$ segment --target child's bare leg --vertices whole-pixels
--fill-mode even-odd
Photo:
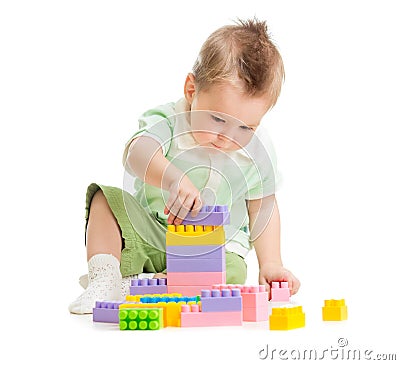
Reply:
[[[87,230],[87,248],[88,270],[88,285],[86,289],[69,307],[70,312],[80,314],[91,313],[96,300],[121,300],[121,285],[122,281],[120,269],[120,264],[122,241],[120,230],[115,218],[103,193],[99,190],[95,194],[92,199]]]
[[[167,278],[167,275],[163,273],[156,273],[154,276],[154,278]]]
[[[117,258],[120,262],[121,255],[122,243],[121,232],[118,224],[114,216],[102,191],[98,190],[94,195],[91,202],[90,211],[86,234],[87,256],[88,262],[95,254],[110,254]]]
[[[106,253],[111,254],[117,258],[120,262],[121,257],[122,241],[120,228],[104,195],[100,189],[94,195],[91,202],[89,219],[86,234],[87,258],[88,262],[92,256],[101,253]],[[161,273],[156,273],[153,278],[166,278],[168,275]],[[127,281],[130,283],[130,276]]]
[[[85,282],[85,292],[76,299],[69,307],[70,312],[80,314],[87,313],[91,313],[96,300],[105,300],[120,299],[129,293],[129,289],[131,277],[121,278],[120,267],[122,240],[121,231],[112,211],[102,191],[98,190],[94,195],[91,202],[87,228],[86,233],[86,238],[88,269],[87,282]],[[158,273],[155,277],[167,277],[162,273]]]

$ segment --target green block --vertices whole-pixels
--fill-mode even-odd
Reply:
[[[163,308],[123,308],[119,310],[119,324],[120,330],[157,330],[163,328]]]

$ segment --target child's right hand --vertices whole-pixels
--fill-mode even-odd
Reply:
[[[200,197],[200,193],[187,176],[184,177],[173,182],[169,188],[170,195],[163,213],[168,215],[168,224],[172,224],[177,225],[181,224],[184,219],[191,210],[191,216],[196,217],[202,205]]]

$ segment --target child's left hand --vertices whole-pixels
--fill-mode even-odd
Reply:
[[[297,293],[299,289],[300,285],[300,281],[288,270],[283,267],[283,266],[276,263],[268,263],[260,266],[259,279],[259,285],[266,285],[266,289],[270,294],[270,283],[274,281],[287,281],[290,290],[290,294],[293,295]]]

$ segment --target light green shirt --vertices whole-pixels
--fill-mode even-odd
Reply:
[[[162,147],[164,156],[188,176],[192,182],[200,191],[203,205],[228,205],[230,213],[230,224],[225,226],[227,242],[226,249],[245,257],[251,248],[248,229],[249,219],[247,209],[246,200],[260,199],[275,193],[278,181],[276,165],[276,156],[272,143],[260,126],[248,144],[242,149],[237,151],[209,153],[196,142],[191,133],[190,125],[187,119],[185,98],[175,103],[171,103],[154,108],[144,113],[139,119],[139,129],[126,144],[123,161],[125,163],[130,143],[138,136],[148,136],[159,142]],[[168,200],[169,192],[163,190],[145,183],[137,178],[133,178],[127,184],[133,186],[133,190],[124,183],[124,189],[132,192],[146,210],[164,224],[167,225],[167,217],[164,213],[165,204]]]

